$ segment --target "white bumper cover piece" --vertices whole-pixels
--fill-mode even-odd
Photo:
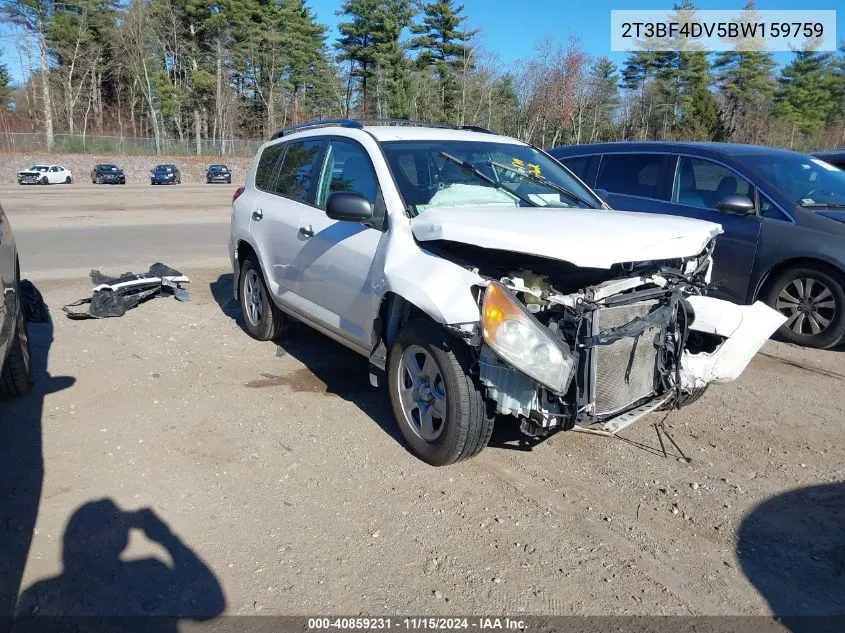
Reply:
[[[690,329],[726,337],[724,343],[712,353],[684,354],[681,363],[681,377],[685,389],[690,390],[703,387],[709,383],[726,383],[736,380],[769,337],[785,322],[787,318],[759,301],[751,306],[741,306],[709,297],[694,296],[687,299],[695,311],[695,319]]]

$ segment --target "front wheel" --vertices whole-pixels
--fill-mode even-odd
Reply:
[[[777,332],[780,337],[790,343],[821,349],[829,349],[837,346],[845,341],[845,281],[840,273],[823,265],[810,263],[785,270],[777,275],[768,285],[765,302],[786,317],[786,321]]]
[[[0,373],[0,397],[7,398],[21,396],[29,392],[32,385],[28,333],[27,326],[22,310],[19,310],[16,322],[16,330],[10,345],[9,353]]]
[[[427,320],[415,319],[407,323],[391,348],[388,364],[388,387],[391,405],[397,424],[412,452],[430,465],[442,466],[475,456],[488,444],[493,431],[494,417],[489,410],[481,389],[468,372],[470,364],[469,353],[456,341],[452,341],[442,329]]]
[[[49,181],[47,177],[45,176],[44,176],[37,182],[41,185],[45,185],[49,184]]]

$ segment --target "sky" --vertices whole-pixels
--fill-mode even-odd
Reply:
[[[610,11],[625,9],[671,9],[673,0],[557,0],[462,0],[469,27],[480,29],[483,44],[486,48],[496,51],[506,67],[533,54],[539,41],[550,35],[564,43],[571,36],[578,37],[583,48],[593,56],[608,56],[621,67],[625,63],[626,53],[610,53]],[[837,15],[837,40],[845,40],[845,2],[840,0],[757,0],[759,10],[803,9],[807,11],[807,20],[812,20],[813,10],[838,10]],[[307,0],[320,21],[330,27],[328,43],[333,44],[337,34],[336,25],[342,19],[335,14],[341,5],[341,0]],[[5,29],[0,26],[0,47],[4,48],[3,59],[17,81],[21,78],[18,63]],[[740,9],[746,0],[697,0],[696,5],[699,9]],[[791,53],[775,53],[776,61],[780,64],[789,63]]]

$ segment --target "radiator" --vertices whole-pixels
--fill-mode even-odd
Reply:
[[[645,329],[634,347],[635,338],[626,338],[608,345],[600,345],[595,348],[595,415],[606,417],[623,411],[637,401],[650,396],[654,393],[657,352],[654,343],[660,332],[660,326]],[[651,301],[601,309],[597,312],[599,329],[604,330],[620,326],[647,314],[656,306],[656,302]],[[626,373],[630,366],[630,371],[626,381]]]

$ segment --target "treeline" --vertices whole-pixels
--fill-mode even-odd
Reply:
[[[342,0],[339,10],[339,37],[333,42],[304,0],[0,0],[3,20],[15,27],[11,55],[18,60],[27,81],[13,89],[8,68],[0,68],[0,132],[46,132],[50,144],[55,133],[141,137],[181,139],[195,144],[198,154],[208,143],[225,152],[227,139],[264,138],[282,126],[316,118],[347,117],[396,118],[480,125],[545,146],[611,140],[727,140],[803,148],[845,145],[845,45],[838,53],[795,52],[791,62],[779,70],[771,54],[759,50],[711,54],[695,50],[631,53],[621,69],[608,58],[591,58],[575,38],[564,43],[548,38],[539,42],[533,55],[505,69],[477,32],[469,28],[462,7],[452,0]],[[690,0],[685,0],[674,9],[687,17],[696,9]],[[752,20],[757,7],[750,0],[745,15]]]

